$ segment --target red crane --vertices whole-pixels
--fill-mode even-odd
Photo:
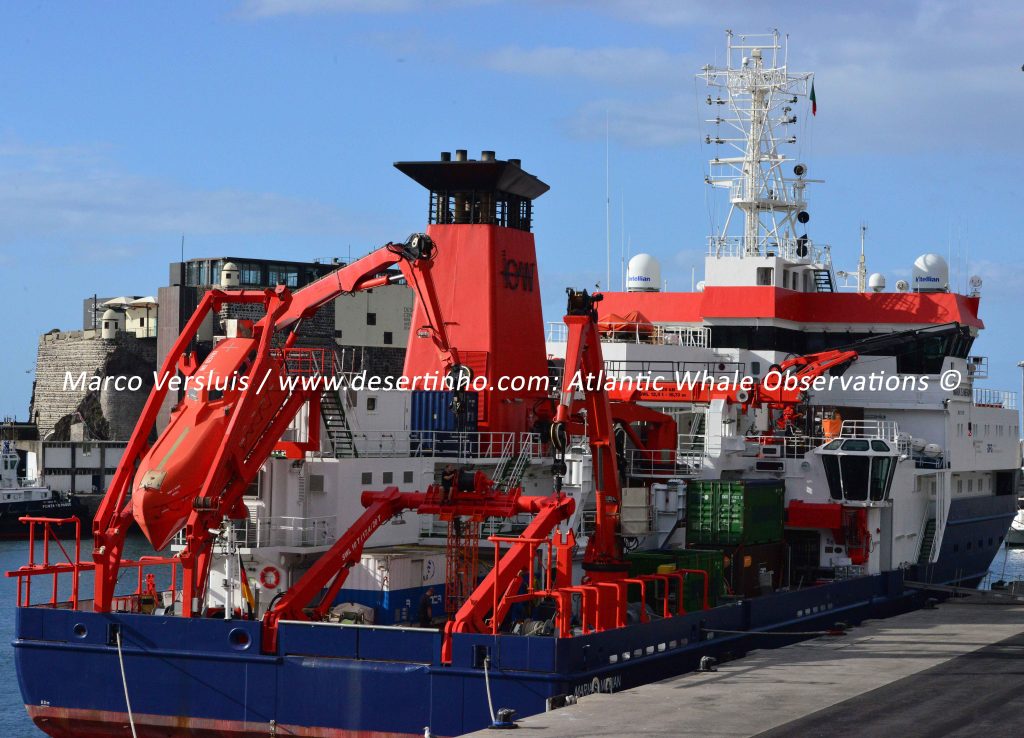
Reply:
[[[448,368],[456,368],[459,354],[449,344],[430,271],[436,248],[430,237],[416,233],[404,243],[391,243],[293,293],[284,286],[263,290],[208,290],[164,361],[159,381],[152,391],[93,523],[96,575],[95,610],[110,610],[126,533],[135,519],[157,550],[165,547],[179,530],[185,529],[185,547],[180,556],[183,569],[183,616],[196,614],[202,601],[211,559],[211,528],[217,528],[224,516],[244,517],[242,495],[274,448],[288,448],[279,439],[304,403],[310,402],[309,440],[297,450],[318,444],[321,385],[282,382],[297,371],[319,376],[332,372],[332,351],[294,348],[300,324],[336,297],[404,280],[416,290],[427,314],[427,324],[419,330],[428,332]],[[263,304],[266,315],[241,336],[222,340],[199,366],[192,346],[202,321],[227,303]],[[186,397],[173,408],[168,426],[151,446],[149,442],[157,414],[172,383],[168,380],[179,372],[185,379]],[[397,265],[402,276],[386,272]]]
[[[614,423],[609,395],[601,384],[584,392],[584,406],[587,412],[587,433],[592,451],[596,516],[594,534],[590,537],[584,556],[583,566],[589,581],[598,582],[623,578],[628,571],[628,563],[624,561],[621,541],[618,534],[621,499],[620,473],[614,438]],[[566,471],[564,453],[569,441],[569,426],[573,412],[575,388],[574,379],[580,376],[597,376],[605,369],[597,323],[596,303],[602,299],[602,295],[590,295],[585,291],[568,290],[567,314],[564,318],[568,331],[562,386],[551,430],[551,443],[558,456],[555,462],[556,490],[561,487],[561,477]]]

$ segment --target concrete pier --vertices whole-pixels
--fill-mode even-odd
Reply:
[[[1024,694],[1024,604],[999,604],[976,595],[885,620],[869,621],[839,637],[821,637],[783,648],[755,651],[743,658],[719,665],[717,672],[689,674],[615,694],[594,694],[574,705],[519,721],[521,735],[566,738],[628,737],[793,736],[1024,736],[1020,697]],[[471,735],[479,737],[495,734],[486,730]]]

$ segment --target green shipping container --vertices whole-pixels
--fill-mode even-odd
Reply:
[[[707,572],[709,577],[708,586],[708,603],[710,607],[716,606],[725,587],[723,555],[720,551],[678,549],[678,550],[641,551],[628,554],[627,558],[630,564],[630,576],[657,573],[658,567],[667,564],[674,565],[676,569],[693,569]],[[687,611],[693,611],[701,608],[703,593],[703,578],[695,575],[686,577],[684,583],[684,606]]]
[[[687,484],[687,545],[729,546],[743,544],[773,543],[782,540],[784,532],[785,487],[783,482],[774,480],[694,480]]]

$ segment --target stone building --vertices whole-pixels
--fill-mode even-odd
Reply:
[[[123,330],[123,322],[118,322],[119,327],[94,330],[72,331],[52,331],[39,337],[35,378],[30,407],[30,419],[37,424],[40,439],[67,442],[78,434],[85,440],[125,440],[129,438],[152,386],[156,357],[156,343],[154,338],[140,338]]]

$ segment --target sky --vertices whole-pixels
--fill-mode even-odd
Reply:
[[[648,0],[242,0],[234,2],[6,3],[0,5],[0,305],[6,335],[0,369],[0,416],[27,417],[38,336],[54,328],[80,329],[82,299],[90,295],[155,294],[184,247],[185,258],[230,254],[297,260],[357,256],[425,227],[427,194],[390,166],[394,161],[432,159],[455,148],[496,150],[499,158],[516,158],[552,187],[534,206],[545,320],[561,319],[565,287],[605,284],[606,186],[610,188],[613,251],[648,252],[659,258],[670,289],[689,289],[692,268],[702,269],[705,239],[725,210],[721,192],[708,193],[702,180],[714,148],[703,145],[706,88],[694,77],[702,65],[724,61],[725,31],[788,34],[790,71],[814,72],[819,114],[800,126],[800,140],[788,153],[809,166],[809,177],[826,180],[809,192],[812,239],[831,244],[836,268],[856,269],[860,224],[867,223],[867,264],[894,284],[924,251],[954,256],[953,279],[983,278],[981,316],[988,327],[973,351],[991,357],[990,388],[1019,390],[1024,270],[1019,224],[1024,106],[1024,51],[1019,42],[1024,6],[1014,2],[725,3]]]

